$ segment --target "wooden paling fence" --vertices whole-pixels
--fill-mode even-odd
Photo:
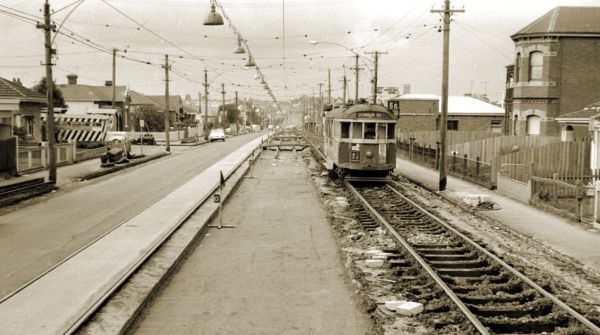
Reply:
[[[419,132],[399,132],[397,135],[397,140],[402,143],[407,143],[414,142],[417,146],[422,147],[436,148],[439,142],[439,131],[423,131]],[[447,131],[447,136],[446,140],[448,145],[475,141],[492,137],[500,136],[500,134],[482,131]]]

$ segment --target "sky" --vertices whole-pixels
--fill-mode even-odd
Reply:
[[[326,96],[328,73],[330,69],[333,97],[342,95],[342,79],[345,72],[349,80],[349,95],[354,97],[354,53],[361,54],[359,96],[370,96],[373,64],[371,55],[365,52],[381,51],[378,74],[379,86],[402,88],[403,84],[410,84],[412,93],[441,94],[442,36],[438,29],[441,23],[439,14],[429,12],[444,5],[442,0],[218,0],[228,18],[223,26],[203,26],[203,21],[211,8],[209,0],[51,0],[52,19],[60,28],[53,45],[57,50],[53,70],[56,83],[65,84],[67,74],[77,74],[79,84],[102,85],[112,77],[112,48],[117,49],[116,83],[145,94],[165,94],[165,73],[163,66],[167,53],[171,64],[169,88],[171,94],[196,96],[203,91],[204,70],[207,70],[210,98],[219,98],[223,83],[229,101],[237,90],[240,98],[269,99],[253,68],[244,69],[248,54],[239,55],[232,52],[237,45],[236,30],[247,44],[276,99],[283,101],[303,95],[319,95],[319,82]],[[465,13],[455,13],[451,26],[450,57],[450,95],[462,95],[466,93],[486,94],[493,100],[501,100],[505,84],[505,67],[514,61],[514,43],[509,37],[556,6],[600,6],[600,0],[452,0],[453,8],[464,8]],[[0,0],[0,33],[2,37],[0,59],[0,78],[20,78],[25,86],[31,87],[45,75],[43,33],[35,25],[35,21],[42,21],[43,0]],[[313,45],[310,40],[324,42]]]

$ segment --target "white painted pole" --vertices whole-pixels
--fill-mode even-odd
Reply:
[[[594,211],[593,228],[598,229],[600,229],[600,225],[597,221],[598,217],[598,193],[600,190],[600,181],[596,181],[594,184],[594,207],[593,205]]]

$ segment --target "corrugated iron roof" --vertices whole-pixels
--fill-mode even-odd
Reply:
[[[45,96],[28,88],[27,88],[20,84],[13,81],[2,78],[0,78],[0,98],[16,98],[37,101],[44,102]]]
[[[112,86],[98,86],[74,84],[62,84],[57,86],[62,91],[65,101],[112,101]],[[125,86],[116,86],[116,102],[124,102],[125,93],[128,88]]]
[[[575,34],[582,35],[600,35],[600,7],[570,6],[560,6],[553,9],[511,36],[512,40],[523,36],[534,35],[570,35]]]
[[[600,114],[600,101],[597,101],[577,111],[572,112],[561,115],[555,118],[558,121],[569,119],[588,119],[599,114]]]

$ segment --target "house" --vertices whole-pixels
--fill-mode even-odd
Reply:
[[[0,128],[2,128],[0,137],[12,136],[14,127],[20,128],[24,131],[25,141],[38,142],[42,141],[41,112],[47,107],[46,97],[25,87],[17,80],[12,81],[4,78],[0,78]]]
[[[447,130],[476,131],[485,131],[501,133],[503,129],[505,113],[502,108],[490,103],[468,96],[448,96]],[[406,94],[388,100],[388,108],[396,113],[398,117],[397,132],[409,132],[438,130],[441,110],[440,97],[432,94]]]
[[[556,118],[556,121],[559,125],[561,129],[561,141],[570,141],[582,139],[587,140],[591,139],[591,135],[590,131],[591,123],[594,123],[600,114],[600,101],[597,101],[579,110],[564,114]]]
[[[511,126],[513,134],[543,135],[558,136],[568,126],[555,120],[571,112],[580,110],[598,99],[598,87],[600,87],[600,26],[600,7],[561,7],[555,8],[511,36],[515,44],[515,63],[507,68],[507,89],[512,89],[512,99],[507,93],[507,101],[512,109],[511,114]]]
[[[74,74],[67,75],[68,84],[64,85],[57,85],[62,92],[65,102],[68,106],[67,114],[79,115],[86,114],[104,115],[110,118],[113,125],[112,130],[133,130],[133,116],[137,110],[146,106],[152,106],[158,108],[160,105],[140,93],[130,89],[126,86],[115,86],[115,108],[112,108],[113,91],[112,82],[108,80],[104,86],[88,85],[77,84],[77,80],[78,76]]]
[[[88,85],[77,84],[77,80],[78,76],[74,74],[67,75],[68,84],[61,84],[57,86],[62,92],[65,103],[68,107],[66,114],[73,114],[77,115],[88,114],[100,114],[112,118],[113,130],[125,130],[129,129],[129,116],[126,109],[126,98],[127,86],[115,86],[115,107],[112,106],[113,94],[112,81],[106,81],[104,86]]]
[[[183,107],[183,101],[179,95],[169,95],[169,120],[171,127],[178,123],[185,118],[185,113]],[[164,112],[166,108],[166,104],[165,95],[146,95],[146,97],[159,106],[159,111]]]

